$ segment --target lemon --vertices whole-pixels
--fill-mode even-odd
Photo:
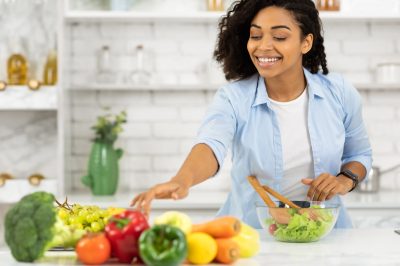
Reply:
[[[192,233],[187,236],[188,248],[188,256],[187,258],[190,263],[195,264],[207,264],[211,262],[215,258],[217,254],[217,244],[214,238],[209,235],[205,233],[199,232],[195,232],[197,233]]]

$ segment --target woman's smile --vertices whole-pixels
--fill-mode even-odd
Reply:
[[[281,61],[282,57],[264,57],[266,56],[260,57],[262,56],[258,57],[256,56],[257,61],[260,68],[268,68],[272,67],[277,64]]]

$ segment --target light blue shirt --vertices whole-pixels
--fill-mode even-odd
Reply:
[[[230,83],[218,90],[211,105],[208,109],[198,133],[197,143],[205,143],[212,149],[221,169],[228,150],[232,150],[232,166],[231,173],[232,181],[231,190],[225,203],[219,211],[217,215],[234,215],[255,228],[261,228],[256,212],[255,201],[263,201],[247,181],[247,176],[252,175],[256,176],[262,184],[267,184],[279,192],[279,184],[283,175],[282,147],[278,122],[276,116],[272,110],[263,78],[256,74],[247,79]],[[343,164],[352,161],[358,161],[366,167],[367,171],[371,168],[372,158],[372,152],[362,117],[361,108],[361,98],[356,89],[341,76],[337,74],[311,74],[308,70],[304,69],[305,76],[308,84],[308,129],[311,145],[315,177],[325,172],[336,175]],[[336,225],[337,228],[347,228],[352,227],[352,223],[343,205],[342,205]],[[336,196],[330,202],[342,204],[340,197]],[[305,177],[299,176],[299,182]]]

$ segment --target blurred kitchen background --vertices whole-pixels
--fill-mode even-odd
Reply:
[[[130,200],[136,193],[168,179],[177,171],[191,147],[203,115],[215,92],[225,81],[222,72],[211,58],[216,39],[218,21],[233,1],[206,0],[0,0],[0,219],[9,207],[27,193],[38,190],[45,190],[55,193],[62,201],[67,194],[71,202],[127,207]],[[400,169],[393,168],[400,163],[400,0],[318,0],[325,32],[325,44],[330,72],[341,72],[362,94],[364,117],[374,152],[374,164],[381,172],[380,182],[344,197],[357,227],[400,227]],[[87,170],[87,163],[94,135],[91,128],[98,116],[107,113],[117,113],[126,109],[128,120],[115,146],[123,148],[125,152],[120,162],[120,178],[116,196],[94,197],[80,180]],[[220,175],[192,189],[191,197],[181,202],[160,202],[155,204],[155,209],[183,208],[198,215],[212,215],[222,203],[230,186],[230,159],[227,158]],[[26,70],[14,80],[8,74],[14,65]]]

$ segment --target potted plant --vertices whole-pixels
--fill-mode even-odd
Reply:
[[[91,128],[96,132],[94,137],[88,164],[88,174],[82,177],[81,181],[85,185],[89,187],[94,195],[111,195],[115,194],[117,188],[119,176],[119,169],[118,162],[123,154],[123,150],[119,148],[115,149],[114,144],[117,139],[119,134],[123,131],[122,124],[126,122],[126,112],[122,111],[121,113],[116,115],[108,114],[97,117],[97,123]]]

